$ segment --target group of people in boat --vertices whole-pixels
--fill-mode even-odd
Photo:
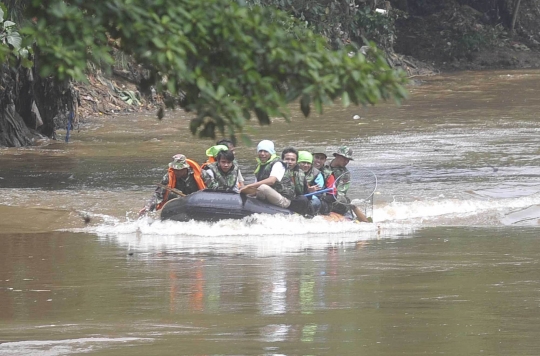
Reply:
[[[351,204],[347,194],[350,184],[350,173],[346,166],[353,158],[352,148],[341,146],[333,154],[333,158],[329,163],[325,147],[314,148],[309,151],[287,147],[278,156],[273,141],[263,140],[257,146],[257,166],[254,172],[256,181],[246,185],[238,164],[235,159],[234,152],[235,148],[232,141],[223,138],[205,152],[209,159],[200,166],[194,161],[181,154],[174,155],[168,171],[157,188],[152,198],[138,214],[142,215],[149,211],[158,210],[168,201],[179,196],[184,196],[203,189],[232,192],[254,196],[258,199],[306,216],[327,215],[333,212],[344,215],[351,210],[359,221],[368,222],[367,218],[358,208]]]

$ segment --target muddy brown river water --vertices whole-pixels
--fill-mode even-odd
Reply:
[[[254,141],[272,138],[279,150],[290,145],[300,148],[326,145],[329,152],[344,143],[353,147],[355,159],[350,165],[355,185],[350,196],[360,204],[370,188],[361,184],[367,170],[378,177],[373,208],[366,207],[375,224],[332,223],[316,219],[260,216],[242,221],[163,223],[154,215],[137,221],[136,214],[153,192],[153,184],[161,178],[172,155],[180,152],[201,161],[210,142],[193,139],[187,129],[189,117],[171,112],[161,123],[151,114],[87,119],[65,144],[61,140],[41,147],[0,149],[0,355],[371,355],[537,355],[540,351],[540,249],[538,228],[540,216],[540,71],[463,72],[427,79],[410,89],[411,97],[400,106],[389,103],[367,108],[329,107],[323,116],[302,119],[297,113],[290,124],[276,119],[270,127],[251,126],[247,131]],[[255,147],[242,145],[235,152],[247,180],[253,179]]]

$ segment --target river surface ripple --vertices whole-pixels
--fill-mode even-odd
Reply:
[[[373,217],[375,224],[330,223],[316,218],[258,216],[241,221],[225,221],[213,224],[162,222],[154,215],[137,221],[136,212],[145,204],[172,155],[180,152],[201,161],[210,141],[194,140],[188,130],[189,117],[175,111],[159,122],[151,113],[83,120],[68,145],[60,141],[39,147],[0,149],[0,355],[67,355],[81,353],[108,355],[407,355],[430,354],[465,355],[537,355],[540,345],[537,328],[540,317],[538,224],[540,220],[540,121],[540,71],[467,72],[425,79],[420,85],[411,87],[411,97],[400,106],[388,102],[375,107],[343,109],[338,102],[321,116],[302,119],[294,107],[291,124],[276,119],[270,127],[251,126],[247,131],[253,140],[273,139],[279,151],[289,145],[302,149],[326,144],[329,153],[342,143],[353,147],[355,160],[349,165],[354,177],[350,196]],[[246,145],[237,148],[237,157],[247,179],[252,179],[255,149]],[[374,191],[374,206],[363,200]]]

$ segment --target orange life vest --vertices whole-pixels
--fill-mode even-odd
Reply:
[[[196,162],[190,159],[186,159],[186,161],[190,166],[191,167],[194,174],[194,178],[200,190],[202,190],[206,188],[206,186],[202,177],[201,170],[201,166]]]
[[[212,163],[216,162],[215,158],[211,156],[209,156],[206,162],[201,165],[200,167],[201,169],[205,169],[205,167]]]
[[[201,167],[194,161],[190,159],[186,159],[186,161],[192,169],[194,178],[199,190],[205,189],[206,187],[203,179],[201,175]],[[176,176],[173,168],[168,168],[168,188],[176,188]],[[167,201],[168,196],[170,192],[169,190],[165,190],[162,201],[156,206],[156,210],[160,210]]]

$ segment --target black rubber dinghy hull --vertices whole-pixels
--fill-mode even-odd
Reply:
[[[241,219],[247,216],[258,213],[263,214],[280,214],[289,215],[293,213],[290,210],[278,207],[264,202],[252,197],[242,195],[234,193],[203,190],[184,197],[173,199],[166,203],[161,210],[161,220],[187,221],[191,220],[206,221],[217,221],[225,219]]]

